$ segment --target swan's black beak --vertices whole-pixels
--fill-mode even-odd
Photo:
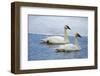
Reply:
[[[77,32],[77,37],[81,37],[79,38],[83,37],[78,33]]]
[[[71,28],[67,25],[65,25],[65,29],[67,29],[71,30]]]
[[[71,30],[72,29],[68,26],[67,25],[67,29]]]

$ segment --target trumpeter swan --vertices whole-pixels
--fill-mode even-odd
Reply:
[[[78,41],[77,37],[81,37],[82,36],[78,33],[75,34],[75,39],[74,44],[69,44],[61,45],[56,49],[58,52],[71,51],[77,51],[81,49],[78,43]]]
[[[67,34],[67,29],[71,30],[69,26],[67,25],[65,25],[64,28],[64,37],[58,36],[54,36],[48,37],[44,39],[41,40],[44,42],[50,44],[64,44],[69,43],[68,32]]]

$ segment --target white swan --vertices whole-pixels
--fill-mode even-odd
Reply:
[[[81,49],[78,43],[78,41],[77,37],[81,37],[79,33],[76,33],[75,36],[75,40],[74,44],[70,44],[60,45],[56,50],[59,52],[72,51],[77,51]]]
[[[67,29],[71,30],[69,26],[65,25],[64,28],[64,37],[58,36],[52,36],[41,40],[44,42],[50,44],[64,44],[69,43],[68,32],[67,34]]]

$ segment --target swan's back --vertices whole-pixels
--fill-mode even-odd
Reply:
[[[60,36],[53,36],[46,38],[48,39],[57,40],[55,39],[60,40],[64,40],[64,38]]]
[[[41,41],[47,42],[54,43],[65,43],[64,38],[65,37],[57,36],[53,36],[46,38]]]

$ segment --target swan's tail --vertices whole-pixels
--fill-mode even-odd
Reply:
[[[56,52],[65,52],[65,50],[63,49],[56,48]]]
[[[41,43],[46,43],[48,41],[45,39],[41,39]]]

